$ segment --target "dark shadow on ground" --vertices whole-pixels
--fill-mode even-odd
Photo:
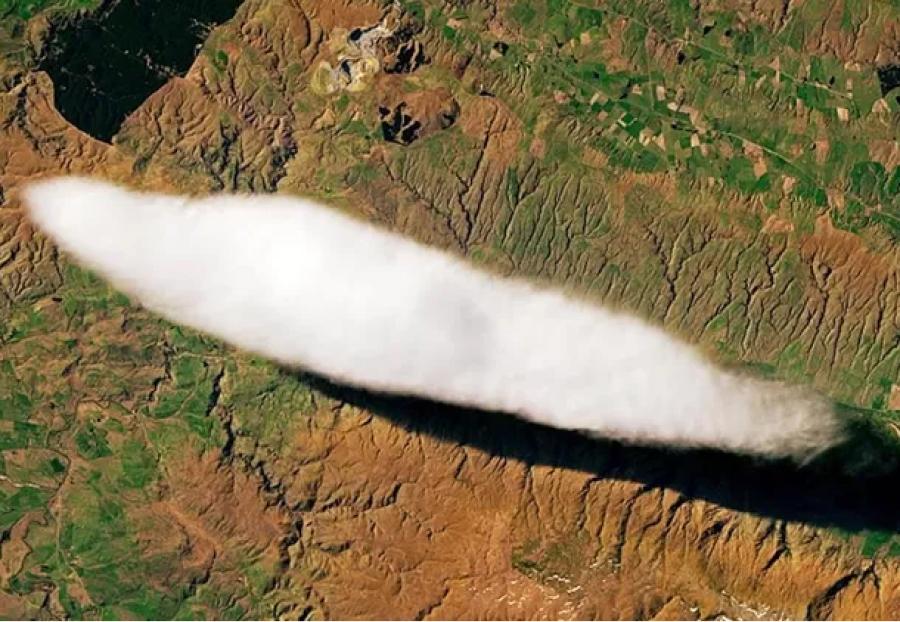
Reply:
[[[88,15],[61,22],[54,26],[38,67],[47,72],[55,85],[57,109],[75,126],[101,141],[109,141],[129,114],[138,108],[144,100],[172,77],[184,73],[189,69],[211,28],[231,18],[243,0],[107,0],[101,9]]]
[[[689,497],[703,499],[737,510],[777,519],[797,521],[854,532],[866,529],[900,531],[900,445],[864,419],[848,413],[848,440],[842,445],[823,454],[802,468],[787,460],[769,461],[709,450],[679,450],[633,446],[591,439],[579,434],[532,424],[509,415],[455,407],[422,399],[383,395],[337,385],[321,377],[301,373],[300,380],[329,397],[363,408],[412,432],[431,435],[453,443],[476,447],[494,455],[522,461],[530,465],[546,465],[589,472],[601,478],[636,481],[650,486],[672,488]]]

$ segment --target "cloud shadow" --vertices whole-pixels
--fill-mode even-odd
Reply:
[[[674,489],[688,497],[706,500],[731,509],[781,520],[796,521],[854,532],[865,530],[900,531],[900,444],[886,435],[883,430],[852,413],[846,413],[848,440],[801,467],[788,460],[766,460],[711,450],[676,450],[668,448],[637,446],[589,438],[577,433],[533,424],[510,415],[456,407],[424,399],[379,394],[336,384],[314,374],[298,373],[300,380],[330,398],[363,408],[411,432],[430,435],[452,443],[476,447],[488,453],[532,465],[544,465],[588,472],[601,478],[641,482],[649,486]]]

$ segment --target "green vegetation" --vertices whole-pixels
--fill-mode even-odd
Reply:
[[[472,259],[519,274],[562,281],[650,316],[699,339],[723,360],[769,377],[819,384],[880,433],[899,421],[888,405],[900,365],[900,350],[864,326],[850,329],[823,319],[813,338],[805,328],[819,318],[803,316],[794,331],[772,329],[794,320],[818,277],[798,246],[827,217],[875,257],[900,241],[900,168],[885,164],[900,110],[897,90],[882,94],[874,69],[814,50],[823,2],[812,0],[796,5],[783,29],[773,29],[728,9],[695,11],[689,1],[598,3],[581,0],[515,0],[504,4],[504,41],[486,27],[487,13],[474,2],[452,9],[431,0],[400,2],[421,27],[431,63],[392,78],[402,94],[447,86],[464,111],[452,126],[404,146],[384,145],[374,92],[342,92],[330,98],[313,93],[302,58],[278,58],[285,86],[265,77],[271,54],[228,29],[217,30],[202,49],[214,88],[240,99],[240,113],[225,107],[214,112],[220,137],[182,150],[165,135],[123,135],[116,147],[142,154],[141,167],[167,165],[191,175],[209,171],[259,190],[269,126],[303,135],[278,189],[303,192],[345,204],[368,192],[381,217],[399,228],[419,217],[429,235],[465,249]],[[177,477],[209,460],[210,470],[258,476],[256,470],[297,449],[290,439],[309,432],[311,421],[333,417],[306,383],[252,357],[242,356],[192,331],[170,326],[131,304],[87,271],[63,264],[61,286],[52,295],[18,301],[0,314],[0,532],[7,539],[17,525],[27,554],[3,588],[16,595],[58,594],[59,617],[114,618],[268,617],[275,566],[249,547],[217,552],[221,583],[205,573],[201,551],[186,552],[181,535],[210,528],[184,508],[171,509],[175,493],[190,499],[210,485],[208,472],[184,482]],[[565,538],[552,542],[531,539],[513,550],[511,564],[520,572],[544,583],[584,566],[585,542]],[[0,0],[0,54],[21,49],[27,18],[99,6],[99,0]],[[898,534],[865,530],[841,534],[849,547],[868,557],[900,556]],[[883,24],[897,3],[846,3],[839,27],[854,34],[863,20]],[[862,449],[848,463],[862,472],[883,454]],[[829,347],[841,330],[854,333],[850,355]],[[265,503],[273,503],[278,481],[255,482]],[[477,214],[459,212],[477,191],[488,199]],[[768,291],[776,302],[762,312],[758,302]],[[488,139],[500,166],[483,157]],[[466,58],[465,71],[441,62]],[[244,112],[254,119],[252,130],[244,131]],[[855,279],[865,280],[867,268],[854,268]]]
[[[96,8],[100,6],[102,0],[0,0],[0,68],[3,64],[3,60],[11,60],[15,64],[21,63],[28,65],[30,61],[27,52],[28,46],[25,38],[27,21],[39,15],[56,16],[63,16],[69,13]]]
[[[84,270],[65,267],[64,282],[51,305],[21,304],[6,315],[6,330],[0,337],[0,475],[0,531],[7,533],[14,525],[31,517],[24,540],[30,551],[9,581],[8,590],[23,596],[49,584],[58,587],[60,614],[76,618],[168,619],[178,617],[206,617],[205,611],[214,610],[224,617],[244,617],[248,610],[215,608],[215,587],[191,588],[191,575],[172,575],[180,563],[179,552],[162,546],[148,546],[147,540],[178,531],[148,510],[167,486],[167,469],[180,460],[220,449],[225,443],[221,420],[210,412],[219,390],[221,347],[195,333],[172,327],[128,306],[127,300]],[[274,568],[254,563],[239,572],[238,592],[269,583]],[[130,334],[108,329],[126,318],[140,329]],[[260,594],[245,602],[264,607]],[[68,381],[72,377],[80,388],[74,396]],[[41,357],[29,356],[40,343]],[[65,377],[53,370],[68,369]],[[159,348],[167,342],[165,357]]]
[[[713,13],[700,22],[678,2],[652,9],[640,3],[596,9],[564,0],[513,3],[506,13],[528,36],[492,65],[499,83],[515,68],[529,66],[532,96],[549,100],[555,92],[566,94],[565,102],[558,105],[560,115],[573,115],[594,128],[589,139],[593,146],[610,155],[610,164],[640,172],[667,171],[692,175],[697,180],[714,177],[742,195],[792,199],[812,211],[825,206],[828,191],[843,193],[845,207],[830,209],[835,225],[855,231],[869,225],[880,226],[900,240],[900,169],[886,170],[881,163],[868,160],[870,137],[884,136],[886,113],[896,117],[900,106],[893,95],[879,100],[878,79],[873,70],[853,70],[831,57],[799,53],[782,36],[739,22],[735,13]],[[603,45],[618,43],[619,35],[608,26],[621,18],[628,20],[618,64],[630,69],[612,69]],[[672,51],[664,70],[648,58],[647,38],[669,46]],[[824,162],[809,149],[818,142],[829,150]],[[808,115],[811,122],[798,131],[797,119]],[[882,101],[891,112],[875,112],[875,101]],[[802,12],[792,19],[803,22]]]
[[[564,257],[570,250],[612,243],[601,239],[610,219],[600,199],[586,212],[595,219],[583,223],[592,234],[572,238],[570,206],[559,194],[571,188],[557,178],[595,181],[592,192],[602,192],[626,176],[634,187],[623,202],[632,226],[656,227],[668,212],[716,213],[722,229],[733,228],[741,239],[808,236],[821,225],[824,214],[835,227],[857,234],[874,253],[887,250],[900,240],[900,167],[885,165],[888,145],[900,114],[899,90],[881,94],[878,75],[872,66],[855,66],[833,56],[808,51],[816,39],[803,24],[819,23],[821,2],[807,3],[792,12],[791,27],[779,34],[729,10],[695,12],[685,3],[650,4],[638,0],[614,7],[567,0],[511,3],[505,7],[507,22],[519,31],[505,38],[502,54],[495,49],[496,39],[473,15],[456,24],[446,47],[456,49],[461,38],[480,52],[481,83],[522,121],[523,136],[516,159],[506,169],[500,190],[506,200],[488,244],[469,252],[501,258],[526,272],[556,261],[585,262],[585,257]],[[737,298],[705,318],[702,332],[723,358],[737,362],[753,354],[735,345],[757,330],[745,302]],[[837,398],[884,411],[891,389],[879,380],[892,372],[871,375],[858,357],[851,368],[835,370],[827,384]],[[790,343],[770,344],[762,362],[773,376],[803,382],[816,381],[825,357],[810,354],[809,335]],[[604,265],[596,279],[600,291],[634,288],[653,292],[663,280],[657,256],[646,256],[641,266]],[[448,150],[440,135],[427,138],[439,156],[425,167],[449,187],[466,174],[467,145]],[[798,282],[806,263],[790,245],[772,268],[780,283]],[[538,190],[523,177],[534,165],[527,152],[539,143],[542,177]],[[423,167],[412,146],[396,157],[421,179]],[[778,294],[794,306],[804,294],[799,283]],[[877,23],[897,17],[886,4],[872,9]],[[888,351],[880,369],[896,371],[900,353]],[[427,14],[438,27],[445,23],[437,9]],[[673,180],[676,192],[660,192],[664,180]],[[727,268],[745,275],[743,260]],[[672,285],[675,298],[682,298],[684,285]],[[781,231],[767,230],[770,218],[780,223]],[[873,353],[885,345],[860,342]]]
[[[522,574],[551,585],[558,581],[566,582],[565,577],[582,569],[586,563],[585,551],[589,549],[583,536],[576,536],[566,538],[547,544],[532,539],[513,549],[511,562],[513,567]]]
[[[17,18],[23,20],[27,20],[41,12],[49,10],[64,11],[72,11],[93,8],[100,4],[100,0],[0,0],[0,19],[5,21],[11,18]]]
[[[894,536],[893,532],[878,531],[874,532],[868,532],[863,542],[861,552],[864,556],[871,557],[880,551],[886,548],[887,544],[892,543],[892,545],[900,545],[900,541],[894,542]]]

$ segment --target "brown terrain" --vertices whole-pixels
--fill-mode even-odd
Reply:
[[[190,615],[206,617],[395,618],[900,619],[900,557],[889,544],[898,524],[896,455],[867,462],[864,448],[849,452],[858,462],[808,471],[707,452],[677,453],[598,442],[521,423],[508,417],[358,393],[317,378],[284,372],[215,344],[185,346],[180,333],[135,306],[88,311],[81,326],[66,314],[66,260],[22,217],[16,191],[28,180],[60,173],[91,174],[145,188],[203,193],[222,190],[311,194],[430,244],[463,254],[500,272],[549,281],[651,318],[730,363],[768,363],[777,373],[808,380],[843,404],[862,405],[888,414],[900,407],[900,252],[894,240],[873,226],[854,232],[834,226],[828,212],[845,198],[831,187],[828,204],[806,213],[784,196],[769,205],[701,177],[689,188],[672,172],[614,169],[617,154],[587,145],[591,127],[553,111],[577,95],[551,89],[533,123],[525,122],[518,102],[530,98],[523,72],[493,70],[501,51],[449,43],[440,30],[463,27],[433,25],[390,3],[342,0],[245,0],[231,20],[212,30],[188,72],[171,78],[129,115],[110,144],[91,137],[57,112],[53,80],[33,64],[5,64],[7,86],[0,96],[0,310],[0,327],[38,310],[51,330],[2,344],[0,356],[47,394],[66,393],[62,406],[32,415],[48,427],[56,446],[4,449],[2,483],[14,481],[17,466],[65,455],[66,472],[32,484],[53,491],[45,506],[25,512],[0,538],[0,617],[66,617],[75,611],[145,617],[147,610],[121,609],[83,554],[68,556],[59,575],[34,561],[42,537],[60,544],[63,523],[87,521],[89,472],[144,443],[153,447],[156,476],[117,495],[145,584],[155,592],[191,600]],[[863,67],[899,62],[896,18],[880,30],[805,37],[800,54],[828,54]],[[695,7],[704,16],[726,4],[750,23],[777,30],[796,10],[795,3],[723,1]],[[512,42],[524,35],[505,16],[510,3],[481,0],[463,4],[493,38]],[[183,413],[154,416],[172,396],[197,401],[209,437],[169,434]],[[112,455],[88,459],[67,431],[107,426]],[[890,170],[900,162],[895,111],[868,156]],[[664,68],[680,44],[649,31],[644,48]],[[599,42],[610,67],[633,68],[633,60],[614,38]],[[873,532],[886,533],[888,544],[873,552],[862,544]],[[385,32],[354,43],[351,32],[380,24]],[[768,163],[750,144],[745,151],[761,176]],[[613,16],[605,25],[614,33],[628,29],[628,16]],[[31,23],[38,46],[53,30],[38,20]],[[900,438],[897,420],[886,416],[884,429]],[[203,362],[189,383],[186,360]],[[13,577],[31,575],[27,591]],[[583,143],[577,152],[558,145]]]

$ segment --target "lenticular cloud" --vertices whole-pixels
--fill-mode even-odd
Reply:
[[[805,458],[837,442],[839,426],[828,402],[807,390],[721,371],[689,346],[641,320],[518,281],[491,276],[454,257],[377,228],[305,199],[276,196],[223,195],[200,199],[134,192],[93,179],[59,178],[30,185],[23,194],[33,221],[69,254],[157,313],[284,364],[305,368],[338,381],[366,389],[425,397],[462,405],[511,413],[547,425],[634,442],[715,448],[758,455]]]

